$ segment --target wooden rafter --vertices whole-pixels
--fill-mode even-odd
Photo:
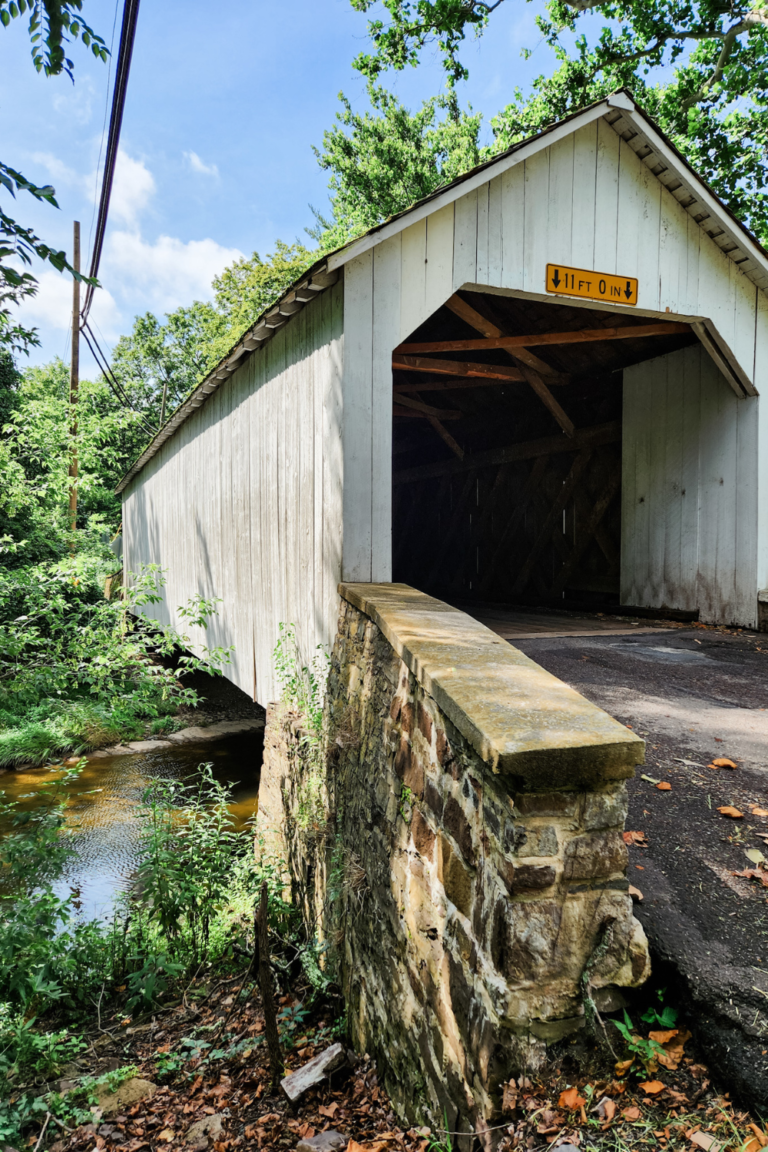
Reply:
[[[404,344],[395,349],[395,356],[438,352],[479,351],[501,349],[509,352],[536,346],[561,345],[641,338],[655,336],[691,334],[692,330],[690,324],[668,321],[662,321],[655,324],[572,331],[556,333],[542,333],[533,335],[488,337],[481,339],[421,342]]]
[[[478,363],[431,359],[422,357],[395,355],[392,364],[393,370],[403,370],[471,378],[480,378],[496,381],[519,382],[524,379],[522,371],[517,368],[500,365],[485,365]]]
[[[428,421],[443,440],[460,461],[463,461],[465,452],[453,437],[443,425],[439,419],[433,416],[427,416]]]
[[[575,426],[562,407],[551,393],[540,371],[542,367],[549,372],[549,367],[534,357],[535,364],[530,363],[531,357],[525,352],[520,369],[525,379],[556,421],[567,435],[572,438],[575,431]],[[457,295],[453,295],[447,305],[471,326],[482,332],[487,339],[506,339],[499,328],[480,314]],[[520,358],[515,356],[509,349],[504,349],[516,362],[520,363]]]
[[[447,410],[436,408],[427,404],[415,397],[403,395],[398,397],[398,403],[406,407],[413,409],[422,414],[439,418],[452,419],[458,419],[462,417],[463,413],[458,410]]]
[[[472,327],[488,338],[504,337],[505,333],[489,320],[477,311],[456,293],[446,303],[446,307]],[[560,373],[538,357],[524,348],[519,348],[516,359],[544,375],[562,382]]]
[[[463,391],[469,389],[502,386],[509,381],[505,380],[467,378],[455,379],[445,380],[424,380],[413,383],[395,384],[394,389],[395,398],[404,393],[428,391]]]
[[[393,415],[401,417],[427,420],[432,419],[427,413],[415,410],[398,404],[393,404]],[[463,414],[457,411],[453,411],[447,410],[442,413],[440,419],[445,420],[451,420],[460,419]]]
[[[447,461],[417,466],[399,471],[394,474],[394,483],[410,483],[469,470],[500,465],[551,454],[570,453],[583,448],[621,442],[621,421],[613,421],[576,431],[572,440],[559,435],[513,444],[507,447],[491,449],[465,456],[462,461]]]

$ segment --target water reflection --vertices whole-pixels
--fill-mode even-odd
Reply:
[[[206,743],[161,747],[154,751],[91,759],[77,781],[69,787],[66,812],[68,827],[73,828],[76,850],[57,889],[64,895],[73,886],[80,890],[84,917],[109,916],[117,895],[128,888],[136,860],[141,823],[137,818],[145,790],[154,779],[184,780],[196,771],[200,763],[212,762],[216,779],[233,786],[231,812],[240,827],[256,812],[264,733],[257,731]],[[52,779],[46,768],[9,772],[0,777],[0,788],[9,800],[19,800],[22,808],[32,808],[40,801],[34,796],[42,781]]]

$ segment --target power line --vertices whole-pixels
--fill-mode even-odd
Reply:
[[[119,6],[119,0],[115,0],[115,6],[108,63],[108,70],[106,88],[102,131],[98,158],[96,167],[94,191],[94,204],[88,239],[88,247],[90,251],[98,202],[98,192],[101,164],[107,130],[107,121],[109,113],[109,93],[113,61],[113,51],[116,25]]]
[[[102,252],[118,150],[140,0],[125,0],[109,127],[107,149],[89,277],[97,278]],[[91,283],[87,288],[85,301],[81,315],[81,330],[86,323],[93,299],[94,288]]]
[[[152,438],[158,430],[147,423],[142,413],[131,404],[129,396],[118,379],[114,374],[87,320],[81,329],[84,338],[100,370],[119,402],[130,411],[139,417],[139,422],[144,432]]]

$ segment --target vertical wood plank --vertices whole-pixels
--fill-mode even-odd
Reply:
[[[392,398],[393,392],[392,369],[392,350],[397,345],[400,318],[401,270],[402,261],[400,237],[396,236],[374,249],[373,281],[376,322],[373,329],[372,408],[371,435],[372,477],[372,551],[371,568],[373,581],[389,582],[392,578]]]
[[[488,208],[488,264],[487,268],[488,284],[492,286],[502,286],[503,226],[502,203],[502,177],[496,177],[489,183]]]
[[[427,237],[426,221],[422,221],[404,230],[401,235],[402,267],[401,317],[400,324],[400,341],[405,340],[423,321],[425,315],[426,285]],[[345,344],[350,331],[345,318]]]
[[[524,283],[525,186],[525,170],[523,164],[518,164],[501,175],[501,208],[503,220],[501,286],[510,289],[522,290]]]
[[[549,251],[549,162],[550,150],[546,150],[525,161],[525,217],[524,240],[524,275],[523,286],[526,291],[540,292],[544,283],[545,269]]]
[[[593,269],[595,237],[595,198],[598,134],[598,124],[596,122],[579,129],[574,135],[572,201],[571,261],[575,267]]]
[[[477,282],[477,192],[473,191],[455,202],[455,214],[453,268],[453,288],[456,292],[465,284],[473,284]]]
[[[617,273],[618,213],[620,154],[620,140],[611,127],[601,119],[597,121],[597,149],[595,182],[594,253],[593,268],[612,273]]]
[[[427,217],[427,231],[425,303],[425,312],[422,320],[425,320],[445,302],[452,295],[453,275],[454,224],[454,205],[450,204]],[[478,201],[478,216],[480,209],[481,197]]]
[[[484,285],[490,283],[489,276],[489,184],[484,184],[477,191],[477,283]]]
[[[372,471],[371,448],[373,349],[373,252],[369,251],[345,267],[344,326],[345,335],[343,377],[343,449],[344,471],[343,494],[343,543],[342,578],[351,581],[371,581],[371,547]]]

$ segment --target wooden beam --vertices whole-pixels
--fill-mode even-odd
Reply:
[[[530,386],[569,438],[573,438],[575,431],[575,426],[558,402],[552,394],[540,374],[531,368],[523,365],[522,372]]]
[[[480,339],[423,342],[404,344],[395,349],[395,356],[437,352],[474,351],[501,349],[508,351],[523,348],[550,345],[565,345],[626,339],[690,334],[692,330],[690,324],[668,321],[664,321],[653,324],[632,326],[628,325],[618,327],[518,336],[503,336]]]
[[[523,381],[524,377],[520,369],[500,365],[485,365],[477,363],[430,359],[419,357],[395,355],[392,364],[393,370],[403,370],[473,378],[484,378],[492,380],[502,380],[508,382]]]
[[[472,327],[488,338],[504,337],[505,333],[458,295],[454,294],[446,303],[446,307]],[[560,377],[560,373],[534,354],[529,352],[522,347],[518,352],[517,359],[545,376]]]
[[[516,596],[523,592],[531,577],[535,563],[550,537],[553,529],[572,493],[582,476],[591,458],[592,448],[580,451],[573,463],[568,476],[559,491],[525,561],[519,571],[511,592],[512,596]]]
[[[398,403],[426,415],[433,416],[439,418],[456,419],[462,417],[463,413],[458,410],[446,410],[435,408],[413,397],[403,395],[398,398]]]
[[[453,543],[453,537],[466,509],[467,503],[476,483],[476,477],[470,472],[467,476],[461,492],[453,510],[450,523],[447,527],[442,530],[440,542],[434,554],[432,564],[428,578],[427,586],[433,586],[439,575],[444,559]]]
[[[438,381],[430,380],[413,383],[394,384],[394,396],[396,397],[403,393],[429,391],[452,391],[499,386],[509,382],[507,379],[489,379],[465,378],[457,379]]]
[[[597,447],[604,444],[621,442],[622,430],[621,421],[615,421],[577,430],[572,440],[560,434],[535,440],[522,442],[465,456],[461,462],[451,461],[417,466],[395,472],[393,479],[395,484],[415,482],[450,473],[511,463],[544,455],[571,452],[588,447]]]
[[[464,451],[448,431],[436,417],[432,416],[427,416],[428,421],[461,462],[464,458]]]
[[[533,390],[569,438],[574,436],[575,426],[571,420],[549,390],[537,367],[544,363],[533,356],[534,364],[530,363],[531,357],[523,350],[523,360],[527,359],[529,363],[523,363],[521,372]],[[496,325],[489,321],[455,294],[448,302],[448,306],[466,322],[490,338],[503,338],[503,333]],[[509,351],[508,353],[514,360],[515,356]],[[543,365],[548,372],[548,366]]]
[[[432,418],[426,413],[415,410],[397,404],[393,404],[393,416],[412,418],[422,420],[428,420]],[[447,411],[442,414],[441,419],[446,420],[458,419],[462,418],[463,413]]]

